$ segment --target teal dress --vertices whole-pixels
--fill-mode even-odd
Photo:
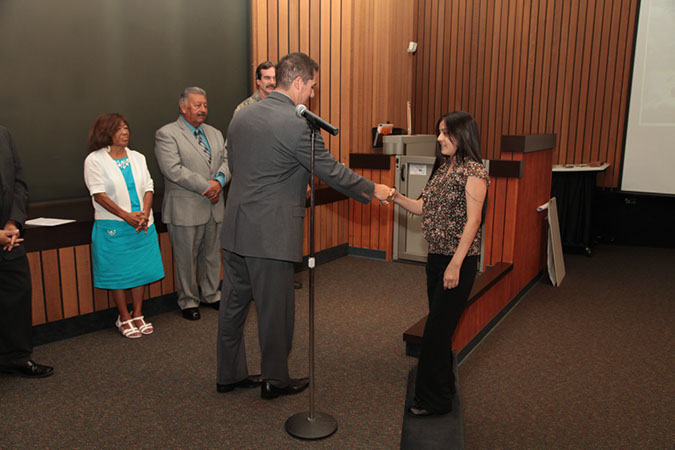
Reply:
[[[151,283],[163,278],[164,274],[156,229],[154,223],[144,232],[137,233],[135,229],[125,221],[111,220],[95,220],[92,232],[92,253],[94,280],[94,287],[102,289],[127,289]],[[141,203],[138,197],[128,157],[114,160],[124,177],[131,202],[132,212],[141,210]]]

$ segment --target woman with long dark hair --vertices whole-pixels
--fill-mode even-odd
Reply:
[[[480,251],[480,228],[489,179],[481,158],[478,128],[474,118],[466,112],[456,111],[442,116],[437,124],[437,149],[436,160],[429,180],[419,199],[413,200],[392,190],[392,201],[413,214],[422,215],[421,227],[429,244],[429,250],[426,268],[429,309],[418,366],[414,402],[407,412],[414,416],[427,416],[451,412],[455,383],[452,367],[452,337],[470,294],[477,270]]]

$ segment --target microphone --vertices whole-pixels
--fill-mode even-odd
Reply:
[[[305,118],[310,124],[321,128],[329,133],[336,136],[339,132],[338,128],[335,127],[310,111],[305,105],[301,104],[296,106],[295,110],[297,115],[302,118]]]

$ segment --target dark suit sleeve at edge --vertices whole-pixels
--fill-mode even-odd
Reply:
[[[28,189],[15,145],[10,133],[7,130],[7,139],[14,165],[14,180],[12,205],[11,205],[9,218],[17,223],[21,228],[26,220],[26,204],[28,197]]]

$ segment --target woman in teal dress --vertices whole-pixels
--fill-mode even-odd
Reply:
[[[125,117],[116,113],[106,113],[98,117],[92,126],[88,138],[88,147],[91,152],[84,162],[84,177],[91,196],[95,214],[95,220],[92,232],[92,255],[94,279],[94,286],[101,289],[109,289],[119,312],[116,326],[126,338],[139,338],[154,331],[152,324],[145,321],[142,312],[142,302],[146,285],[163,278],[164,274],[152,210],[152,203],[154,186],[143,155],[127,147],[130,136],[129,123]],[[132,311],[128,311],[128,302],[132,307]]]

